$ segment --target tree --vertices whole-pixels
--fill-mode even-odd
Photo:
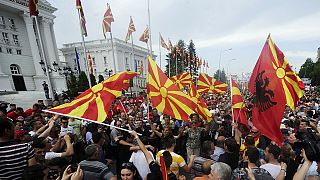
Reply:
[[[98,77],[98,83],[102,83],[100,82],[104,81],[104,77],[100,74]]]
[[[92,87],[97,84],[95,77],[93,74],[90,74],[91,85]]]
[[[301,67],[299,71],[299,77],[304,78],[312,78],[312,76],[313,70],[315,66],[315,62],[314,64],[311,58],[307,58],[307,59],[303,65]]]
[[[70,76],[70,78],[71,79],[67,80],[68,93],[67,93],[69,97],[73,98],[78,96],[78,84],[76,76],[72,73]]]
[[[320,71],[320,61],[318,60],[315,64],[314,62],[314,66],[311,73],[311,84],[316,86],[320,85],[320,75],[319,77]]]
[[[227,81],[226,72],[225,74],[224,68],[222,71],[218,69],[215,73],[214,76],[214,78],[218,80],[219,81],[226,83]],[[219,74],[220,72],[220,76],[219,78]]]
[[[89,83],[86,75],[84,71],[81,71],[79,76],[78,85],[78,92],[83,92],[87,90],[88,88],[89,90]]]

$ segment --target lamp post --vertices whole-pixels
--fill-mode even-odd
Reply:
[[[63,70],[62,74],[65,76],[66,84],[68,92],[71,90],[69,90],[68,81],[68,76],[72,74],[73,73],[70,67],[64,67]]]
[[[52,69],[51,66],[46,63],[45,61],[41,60],[39,63],[41,67],[48,79],[49,94],[49,96],[50,94],[49,99],[51,95],[51,98],[54,98],[53,91],[53,87],[52,87],[50,74],[52,71],[61,73],[62,70],[61,69],[58,65],[59,64],[54,61],[52,65],[53,67]]]
[[[221,71],[220,66],[221,62],[222,52],[231,51],[232,49],[233,48],[228,48],[230,49],[220,50],[219,66],[219,67],[218,71],[219,69],[218,74],[218,79],[220,82]]]
[[[231,61],[235,61],[237,59],[230,59],[229,61],[228,59],[227,69],[227,73],[229,76],[229,69],[230,63]]]
[[[112,69],[108,70],[106,67],[105,72],[105,74],[108,75],[109,78],[113,73],[113,70]]]

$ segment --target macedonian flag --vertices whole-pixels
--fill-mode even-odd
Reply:
[[[205,102],[201,97],[198,92],[196,86],[192,83],[190,83],[190,88],[188,93],[190,97],[191,97],[193,101],[197,103],[197,108],[196,106],[195,112],[203,119],[207,120],[207,122],[210,122],[212,119],[212,115],[208,109],[207,110],[207,106]]]
[[[158,110],[163,113],[172,117],[179,120],[188,120],[189,116],[197,106],[195,102],[192,101],[189,96],[185,94],[181,91],[177,85],[176,85],[164,74],[151,57],[148,57],[148,65],[147,88],[148,96],[151,100],[153,106]]]
[[[183,86],[190,85],[192,83],[192,79],[191,75],[187,72],[174,76],[170,77],[169,79],[181,89],[185,87]]]
[[[232,106],[233,118],[235,121],[245,125],[248,127],[249,127],[247,119],[247,111],[244,100],[242,96],[239,88],[235,81],[232,79],[231,78],[232,89],[231,87],[231,92]]]
[[[75,117],[85,118],[91,120],[101,122],[105,121],[108,112],[111,105],[115,98],[122,96],[122,89],[129,87],[129,82],[128,80],[136,76],[138,74],[135,72],[124,71],[126,72],[121,72],[114,75],[100,83],[87,90],[81,94],[75,99],[72,102],[60,105],[49,110],[54,113],[64,114],[68,116]]]
[[[200,94],[209,92],[210,93],[214,93],[221,94],[225,93],[228,87],[228,85],[213,78],[204,73],[200,73],[199,80],[198,78],[198,83],[197,87],[198,91]]]

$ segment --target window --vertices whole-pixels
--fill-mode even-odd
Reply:
[[[16,49],[17,55],[21,55],[21,50],[17,50]]]
[[[5,26],[5,21],[3,16],[0,16],[0,26],[3,25],[1,26]]]
[[[97,70],[95,68],[94,71],[95,75],[97,72]]]
[[[18,46],[20,46],[18,39],[18,35],[13,34],[12,37],[13,35],[14,44]]]
[[[96,64],[94,56],[92,59],[93,63],[93,65],[97,65]]]
[[[106,57],[102,57],[104,58],[104,64],[107,64],[107,61]]]
[[[16,30],[15,23],[14,24],[14,19],[10,18],[8,18],[10,27],[11,29]]]
[[[127,56],[125,59],[125,65],[127,71],[129,69],[128,58]]]
[[[6,44],[10,44],[9,38],[8,37],[8,33],[2,32],[3,39]]]
[[[12,49],[8,48],[6,49],[8,54],[12,54]]]
[[[11,66],[10,64],[10,69],[12,74],[20,74],[19,67],[17,65],[13,64]]]
[[[2,47],[0,47],[0,53],[2,53]]]

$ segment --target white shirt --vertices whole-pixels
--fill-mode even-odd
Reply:
[[[262,168],[268,171],[275,180],[276,178],[280,172],[281,168],[281,167],[280,165],[276,165],[269,163],[265,164],[264,164],[259,167]]]
[[[140,175],[144,180],[146,176],[147,176],[147,174],[151,172],[149,168],[149,165],[146,158],[145,159],[144,153],[140,150],[136,151],[138,152],[133,152],[130,158],[129,162],[132,162],[136,167]],[[150,154],[153,159],[153,157],[152,152],[148,151]]]

